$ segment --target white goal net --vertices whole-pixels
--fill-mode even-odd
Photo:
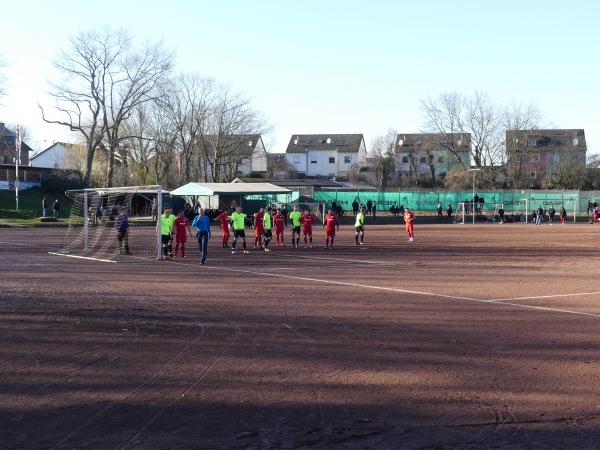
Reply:
[[[71,212],[67,233],[61,246],[53,254],[115,262],[138,261],[151,260],[160,258],[160,235],[157,229],[157,220],[162,210],[162,186],[137,186],[133,187],[97,188],[66,191],[67,197],[72,200]]]

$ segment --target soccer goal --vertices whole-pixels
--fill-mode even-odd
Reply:
[[[160,185],[146,186],[103,188],[94,188],[66,191],[66,196],[73,202],[66,235],[61,246],[52,254],[111,262],[141,261],[159,259],[161,255],[160,220],[156,221],[162,210],[162,189]],[[128,234],[119,236],[117,228],[123,220],[119,217],[123,210],[126,214],[129,227]],[[129,249],[130,254],[126,254],[125,248]]]

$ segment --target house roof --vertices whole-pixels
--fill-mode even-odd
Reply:
[[[5,141],[11,147],[16,147],[16,133],[6,128],[5,124],[0,122],[0,135],[1,139]],[[21,143],[21,150],[25,150],[31,152],[34,150],[27,145],[23,140]]]
[[[546,146],[544,145],[561,146],[567,144],[575,145],[582,151],[587,147],[584,129],[534,129],[530,130],[506,130],[507,140],[509,136],[513,136],[517,137],[524,136],[528,139],[536,139],[537,146]],[[575,144],[575,139],[577,143]]]
[[[345,153],[358,153],[364,140],[363,134],[305,134],[303,135],[292,135],[285,153],[305,153],[309,150],[319,150],[323,151],[332,150]]]
[[[252,156],[259,142],[263,143],[261,134],[241,134],[239,135],[207,135],[199,137],[198,145],[203,145],[210,152],[216,143],[220,149],[225,149],[229,148],[233,151],[234,150],[241,156]],[[262,146],[264,149],[264,144]]]
[[[306,178],[302,179],[270,180],[271,183],[288,188],[303,188],[310,187],[315,188],[318,190],[335,190],[342,191],[347,190],[351,191],[356,190],[377,190],[376,188],[367,183],[361,182],[351,182],[335,181],[328,179]]]
[[[433,150],[453,148],[465,152],[469,151],[471,143],[471,133],[398,133],[396,138],[395,147],[397,153],[403,153],[410,149],[414,150],[420,148],[428,151]]]
[[[171,195],[182,196],[230,195],[279,194],[290,193],[290,190],[270,183],[245,183],[241,182],[231,183],[196,183],[192,182],[171,191]]]
[[[40,156],[54,148],[54,147],[61,146],[68,149],[69,148],[80,147],[84,149],[85,149],[85,146],[81,144],[76,144],[61,142],[56,142],[51,145],[45,149],[39,152],[32,156],[31,160],[33,161],[34,160]]]

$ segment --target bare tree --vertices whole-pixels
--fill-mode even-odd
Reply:
[[[397,131],[391,128],[383,135],[379,135],[374,138],[371,145],[371,157],[373,161],[373,173],[377,187],[380,191],[385,191],[389,185],[395,180],[395,143],[397,136]]]
[[[537,105],[512,102],[504,109],[503,126],[507,131],[504,144],[507,161],[506,167],[509,172],[507,175],[513,186],[517,188],[525,186],[527,180],[523,179],[523,165],[526,156],[537,150],[533,147],[529,146],[522,132],[539,129],[543,120],[543,116]]]
[[[195,180],[207,180],[206,166],[198,157],[198,144],[215,98],[215,94],[219,89],[214,80],[201,77],[196,74],[181,74],[173,82],[160,103],[171,123],[176,137],[176,154],[179,162],[178,175],[180,183],[185,183]]]
[[[96,150],[102,146],[106,149],[108,155],[107,174],[107,184],[112,187],[114,166],[122,141],[127,137],[122,134],[124,124],[138,105],[155,100],[159,92],[158,87],[172,69],[173,53],[164,50],[162,43],[145,42],[141,47],[135,47],[132,37],[123,29],[114,30],[108,27],[100,27],[92,30],[82,32],[69,39],[69,49],[60,52],[52,62],[64,78],[58,83],[50,83],[50,93],[55,99],[58,119],[51,119],[46,117],[44,109],[40,106],[43,118],[47,122],[61,125],[82,134],[87,147],[87,163],[84,183],[87,187],[90,182],[92,163]]]
[[[227,182],[235,178],[242,158],[246,155],[250,140],[259,135],[268,133],[271,129],[266,118],[252,108],[251,101],[242,93],[231,92],[230,87],[226,86],[214,91],[215,95],[211,97],[206,116],[198,129],[199,133],[196,141],[199,169],[205,173],[207,181],[218,182]]]
[[[460,152],[456,137],[465,134],[470,134],[470,161],[462,161],[462,165],[468,169],[471,165],[488,168],[482,173],[485,178],[482,182],[488,185],[495,185],[496,181],[503,169],[502,165],[506,158],[507,145],[505,129],[521,129],[522,127],[533,126],[541,119],[541,114],[536,106],[532,104],[525,106],[513,103],[506,107],[495,103],[485,93],[476,92],[471,96],[464,96],[455,92],[441,94],[438,98],[433,99],[430,97],[421,101],[421,106],[425,119],[425,128],[429,131],[446,134],[448,138],[448,150],[458,156]]]

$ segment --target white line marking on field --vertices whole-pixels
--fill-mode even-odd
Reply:
[[[233,269],[229,268],[205,266],[208,269],[249,274],[256,275],[290,279],[336,285],[393,292],[403,293],[427,296],[457,300],[463,300],[481,303],[504,305],[553,312],[595,317],[600,317],[600,313],[593,313],[555,308],[522,304],[513,302],[517,300],[521,300],[541,298],[564,297],[572,296],[595,295],[600,294],[600,292],[548,295],[550,296],[527,297],[508,299],[495,299],[490,300],[425,292],[408,290],[395,288],[369,285],[354,283],[329,280],[263,272],[258,272],[245,269]],[[188,266],[194,264],[184,264]]]
[[[18,243],[10,242],[6,242],[2,241],[0,244],[7,244],[12,246],[12,245],[29,246],[33,247],[37,247],[37,245],[28,244]]]
[[[495,299],[485,300],[488,302],[501,302],[508,301],[529,300],[540,299],[560,297],[571,297],[576,296],[595,295],[600,294],[600,292],[583,292],[585,293],[561,294],[556,294],[540,296],[517,297],[515,298]]]
[[[116,263],[117,261],[108,260],[104,259],[74,255],[55,252],[48,252],[48,254],[67,257],[82,259],[95,261],[112,263]]]

